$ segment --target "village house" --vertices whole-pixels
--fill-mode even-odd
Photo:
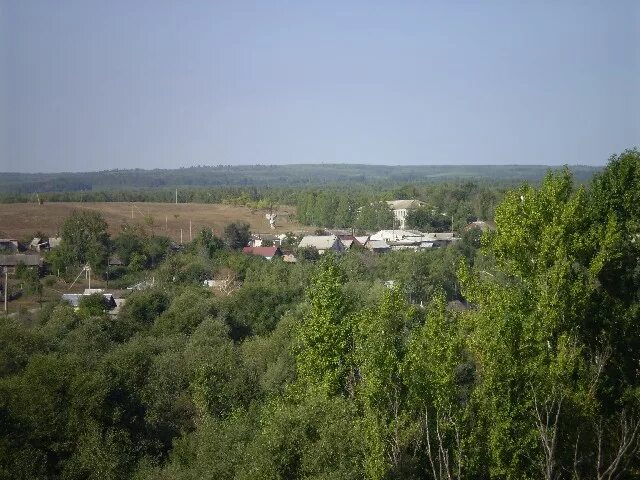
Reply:
[[[365,248],[375,253],[383,253],[387,252],[391,250],[391,248],[388,243],[384,240],[380,239],[374,239],[370,238],[365,244]]]
[[[356,240],[363,246],[366,244],[369,239],[369,237],[368,235],[365,235],[361,236],[355,236]]]
[[[250,255],[260,256],[268,260],[270,260],[275,257],[282,256],[282,252],[278,246],[262,247],[254,247],[248,246],[243,248],[242,253]]]
[[[35,268],[40,269],[42,266],[42,259],[39,255],[19,254],[5,254],[0,256],[0,267],[8,268],[7,269],[9,273],[14,273],[17,266],[21,264],[29,268]]]
[[[441,247],[460,240],[453,232],[433,233],[425,233],[414,230],[382,230],[370,236],[369,242],[367,242],[367,248],[371,249],[375,247],[379,250],[383,250],[382,242],[386,243],[389,249],[394,250],[421,250],[431,248]]]
[[[90,295],[97,294],[102,294],[106,311],[107,310],[111,310],[117,307],[118,305],[112,293],[103,293],[103,289],[85,289],[84,293],[74,294],[62,294],[62,300],[68,303],[77,310],[79,308],[81,300],[86,297]]]
[[[249,241],[249,246],[252,247],[275,246],[281,246],[282,239],[287,236],[283,234],[279,235],[269,234],[253,234]]]
[[[363,245],[355,236],[351,235],[350,235],[340,234],[342,235],[338,235],[338,237],[342,243],[344,247],[345,250],[349,250],[351,247],[356,246],[363,246]]]
[[[339,237],[335,235],[307,235],[302,238],[298,248],[315,248],[319,254],[323,254],[327,251],[332,250],[336,252],[341,252],[345,250],[345,248]]]

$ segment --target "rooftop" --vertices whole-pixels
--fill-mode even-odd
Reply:
[[[414,199],[410,199],[406,200],[399,200],[387,201],[387,204],[390,208],[395,210],[400,209],[406,209],[417,208],[423,206],[424,202]]]
[[[42,264],[42,260],[39,255],[17,254],[10,254],[6,255],[0,255],[0,266],[16,266],[19,264],[23,264],[27,266],[39,266]]]
[[[281,254],[280,248],[276,246],[262,247],[250,247],[248,246],[243,248],[243,253],[253,255],[265,257],[272,257]]]
[[[335,235],[306,235],[301,241],[299,245],[300,248],[304,248],[311,247],[315,248],[319,250],[324,250],[331,249],[338,241],[339,243],[339,238]]]

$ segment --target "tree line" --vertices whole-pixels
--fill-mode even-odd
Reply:
[[[298,187],[326,185],[351,185],[389,183],[460,181],[476,180],[513,182],[522,180],[540,181],[548,167],[542,166],[523,166],[469,165],[465,166],[407,165],[315,164],[300,164],[296,165],[235,165],[194,166],[186,168],[145,170],[141,169],[110,170],[94,172],[36,173],[32,174],[4,172],[0,177],[0,193],[29,194],[40,192],[98,191],[187,187],[293,186]],[[588,180],[598,171],[597,167],[575,166],[571,169],[580,181]]]

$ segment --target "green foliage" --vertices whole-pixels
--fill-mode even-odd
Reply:
[[[430,207],[421,207],[408,212],[406,219],[407,226],[426,232],[446,232],[451,231],[452,227],[451,220],[451,216],[444,214],[434,213]]]
[[[30,357],[37,353],[45,350],[45,338],[36,331],[26,328],[14,319],[11,318],[0,321],[0,377],[5,378],[18,373],[28,364]]]
[[[194,284],[201,285],[204,280],[210,278],[212,267],[211,263],[207,259],[197,256],[187,254],[183,255],[173,255],[169,257],[162,264],[157,271],[158,277],[166,282],[182,284]]]
[[[630,305],[624,289],[617,289],[608,272],[634,268],[634,262],[620,261],[624,251],[624,230],[611,214],[601,223],[593,223],[589,203],[599,196],[590,197],[583,189],[574,190],[569,172],[548,176],[539,189],[525,187],[508,195],[496,212],[496,233],[485,240],[488,251],[495,257],[499,271],[471,273],[462,268],[466,297],[479,307],[470,317],[471,349],[482,365],[482,381],[478,389],[478,399],[492,421],[487,430],[492,473],[497,476],[534,475],[536,466],[530,462],[531,451],[539,447],[547,452],[543,463],[545,475],[552,476],[572,464],[571,452],[580,437],[585,454],[582,469],[594,468],[605,459],[593,455],[599,422],[622,413],[609,409],[636,387],[637,378],[628,371],[628,358],[640,358],[638,343],[629,339],[638,337],[638,323],[630,320],[637,315],[637,305]],[[545,442],[561,427],[563,432],[550,453]],[[614,175],[618,166],[614,163],[604,176]],[[597,374],[591,372],[593,364],[605,370]],[[539,420],[540,411],[545,411],[549,421]]]
[[[95,294],[87,295],[82,297],[79,303],[79,314],[86,316],[98,316],[103,314],[106,310],[106,305],[104,296],[100,293],[93,293]]]
[[[532,182],[539,182],[549,167],[516,165],[502,166],[445,166],[423,165],[419,166],[334,164],[317,165],[247,166],[200,166],[170,170],[122,170],[118,171],[52,174],[3,173],[0,177],[0,202],[31,202],[33,192],[40,192],[40,198],[46,201],[109,201],[132,202],[157,201],[173,203],[176,186],[181,186],[179,193],[180,202],[219,203],[225,201],[232,204],[264,208],[268,205],[288,203],[299,190],[336,187],[351,190],[387,189],[391,198],[415,198],[425,186],[445,185],[449,191],[456,193],[455,184],[467,185],[471,183],[513,185],[524,180]],[[572,171],[581,182],[588,181],[600,167],[573,166]]]
[[[229,248],[237,250],[241,249],[249,243],[250,235],[249,224],[242,222],[238,222],[236,223],[232,223],[227,225],[224,230],[224,236],[225,242]]]
[[[77,264],[83,264],[88,263],[96,270],[101,270],[106,266],[108,251],[108,243],[107,224],[102,215],[98,212],[90,210],[83,210],[79,211],[75,211],[66,219],[61,227],[60,232],[62,239],[62,244],[58,248],[63,250],[62,256],[66,256],[72,259]]]
[[[299,344],[296,359],[299,377],[302,382],[319,388],[327,394],[336,393],[343,390],[347,385],[347,378],[351,368],[352,342],[352,321],[342,289],[343,275],[339,267],[331,257],[325,257],[308,290],[307,295],[309,309],[302,322],[298,337]]]
[[[320,259],[320,255],[318,251],[315,247],[310,246],[308,247],[295,248],[295,256],[297,260],[304,261],[312,261],[310,262],[316,261]]]
[[[201,252],[209,258],[213,258],[216,253],[222,250],[224,246],[224,242],[219,238],[215,236],[211,230],[206,229],[202,229],[194,241],[194,243]]]
[[[404,419],[402,414],[404,399],[404,388],[401,371],[405,350],[405,337],[414,313],[405,303],[398,289],[385,293],[380,305],[363,311],[358,317],[358,333],[355,340],[356,346],[356,361],[361,378],[358,393],[364,412],[363,421],[366,450],[365,467],[368,478],[381,479],[402,474],[403,464],[401,457],[404,452],[399,432],[403,427]]]
[[[640,159],[636,150],[615,157],[589,189],[576,187],[568,171],[552,173],[538,186],[524,185],[508,193],[495,212],[496,232],[465,232],[457,245],[419,252],[399,251],[380,256],[362,250],[291,264],[264,261],[230,250],[205,229],[185,250],[167,255],[166,240],[126,227],[115,243],[116,252],[143,269],[161,261],[153,275],[155,287],[131,293],[117,318],[104,316],[97,296],[86,300],[77,313],[67,304],[45,307],[36,316],[11,316],[0,322],[0,478],[49,479],[117,478],[189,480],[202,478],[259,479],[540,479],[638,478],[640,474],[640,297],[637,194]],[[440,186],[406,185],[369,195],[358,189],[315,191],[296,192],[295,197],[309,204],[300,212],[325,224],[355,222],[353,206],[365,206],[384,198],[421,198],[439,211],[453,212],[455,225],[491,206],[499,197],[473,183]],[[236,201],[261,203],[260,189],[228,191]],[[227,289],[204,289],[203,278],[227,278]],[[74,261],[68,248],[49,258]],[[30,271],[20,268],[17,281],[29,282]]]
[[[260,432],[246,448],[244,461],[235,477],[239,479],[255,479],[268,480],[302,478],[353,479],[363,478],[361,437],[357,428],[353,427],[357,415],[352,404],[339,396],[328,398],[323,395],[310,394],[299,404],[282,401],[267,403],[261,415],[263,421]]]
[[[113,330],[112,335],[115,341],[119,342],[123,342],[127,341],[137,333],[145,331],[154,324],[155,320],[167,309],[170,303],[170,299],[168,295],[159,288],[153,288],[145,290],[133,292],[128,296],[117,317],[117,322]]]
[[[170,333],[190,333],[204,320],[215,315],[216,309],[210,297],[210,293],[205,290],[198,288],[194,288],[185,290],[175,297],[168,308],[155,320],[154,329],[159,335],[167,335]]]
[[[394,220],[392,212],[385,201],[381,201],[364,204],[358,212],[355,225],[357,229],[372,231],[392,228]]]
[[[124,224],[119,235],[114,238],[113,242],[113,249],[120,259],[127,265],[131,271],[139,271],[148,268],[154,268],[158,262],[162,260],[167,253],[171,243],[168,237],[161,236],[147,233],[140,225],[134,225]]]
[[[113,246],[117,254],[125,265],[129,265],[134,257],[136,255],[140,256],[143,250],[145,237],[143,232],[138,228],[131,226],[123,225],[121,233],[113,239]]]
[[[19,279],[21,287],[25,294],[42,294],[42,286],[37,269],[27,267],[23,264],[19,264],[16,268],[15,277]]]
[[[238,289],[235,294],[220,303],[220,316],[225,319],[226,323],[232,327],[234,338],[240,338],[251,334],[264,335],[272,331],[284,313],[292,307],[294,303],[298,301],[302,294],[298,287],[290,288],[283,287],[276,284],[270,285],[254,285],[250,283]]]

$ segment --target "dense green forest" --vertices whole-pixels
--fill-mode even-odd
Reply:
[[[181,251],[170,251],[162,240],[130,226],[110,239],[98,215],[76,215],[65,224],[60,254],[65,261],[89,262],[100,272],[111,248],[126,258],[127,268],[155,275],[155,286],[131,294],[117,319],[110,319],[88,301],[77,311],[61,303],[38,312],[0,320],[0,477],[10,479],[425,479],[640,479],[640,153],[629,151],[613,158],[586,189],[566,170],[550,172],[540,184],[518,186],[495,198],[495,232],[467,232],[460,243],[437,249],[376,255],[364,250],[291,264],[243,255],[235,248],[243,226],[232,228],[220,239],[205,231]],[[218,294],[201,286],[203,277],[232,279],[233,288]]]
[[[0,172],[0,193],[27,194],[42,192],[99,191],[166,187],[283,186],[301,186],[334,184],[395,183],[462,180],[539,181],[549,167],[545,166],[522,166],[517,165],[491,166],[464,165],[458,166],[399,166],[340,164],[292,164],[292,165],[200,166],[170,170],[166,169],[144,170],[140,169],[124,170],[112,170],[96,172],[39,173],[35,174]],[[571,169],[579,181],[589,180],[600,168],[585,166],[576,166]]]
[[[407,218],[408,227],[438,232],[438,228],[432,228],[435,219],[443,219],[447,229],[450,229],[450,217],[454,219],[454,228],[461,230],[468,222],[479,219],[492,220],[497,205],[508,189],[504,186],[479,184],[474,182],[457,183],[416,184],[385,188],[362,187],[358,189],[309,189],[296,193],[295,202],[298,220],[304,224],[328,228],[332,227],[349,228],[366,231],[373,231],[393,227],[393,217],[385,201],[400,199],[416,199],[424,202],[425,206],[412,214]]]

